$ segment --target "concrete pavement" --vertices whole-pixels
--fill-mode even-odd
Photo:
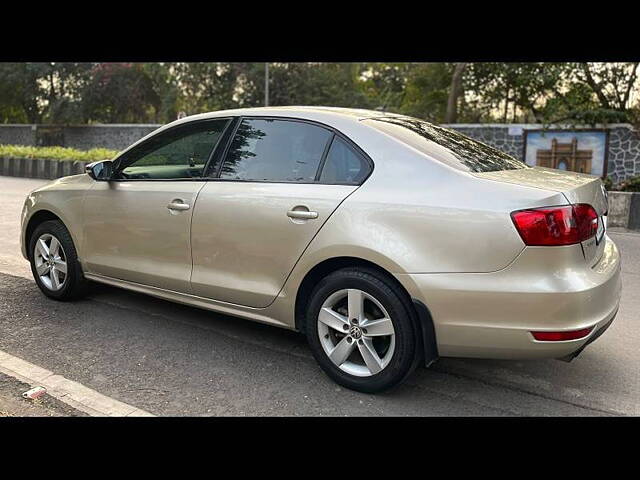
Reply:
[[[171,303],[98,284],[88,298],[74,303],[59,303],[46,299],[34,284],[28,264],[19,253],[19,215],[26,193],[44,182],[0,176],[0,196],[5,207],[0,214],[0,349],[78,382],[105,395],[157,415],[525,415],[640,415],[640,339],[637,322],[640,305],[640,234],[610,233],[623,253],[623,297],[618,317],[610,329],[570,364],[558,361],[503,361],[440,359],[432,369],[420,369],[400,387],[382,395],[367,395],[346,390],[331,382],[317,366],[300,334]]]

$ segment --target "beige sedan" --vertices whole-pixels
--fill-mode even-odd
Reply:
[[[621,288],[619,251],[606,233],[607,198],[600,179],[592,176],[531,167],[499,151],[454,132],[414,118],[371,111],[318,107],[283,107],[221,111],[184,118],[156,130],[110,160],[89,165],[87,174],[61,178],[29,194],[22,213],[22,247],[40,289],[52,299],[67,300],[82,295],[89,280],[132,290],[210,310],[303,332],[318,363],[332,379],[349,388],[370,393],[390,388],[406,378],[418,364],[429,365],[441,356],[515,359],[544,357],[571,359],[608,327],[617,312]]]

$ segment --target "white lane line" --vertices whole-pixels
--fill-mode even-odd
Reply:
[[[34,387],[41,386],[45,388],[48,394],[73,407],[92,416],[126,416],[151,417],[155,416],[148,412],[106,396],[90,388],[0,350],[0,372],[15,378]]]

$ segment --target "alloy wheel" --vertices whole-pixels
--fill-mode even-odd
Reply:
[[[35,244],[33,257],[37,273],[43,285],[48,289],[52,291],[58,291],[65,285],[67,278],[67,257],[61,244],[55,236],[49,233],[45,233],[39,237]]]
[[[318,315],[317,326],[321,345],[329,359],[339,368],[349,374],[361,377],[371,376],[381,372],[390,362],[395,349],[395,332],[393,324],[387,311],[378,300],[368,293],[358,289],[343,289],[333,293],[325,300]]]

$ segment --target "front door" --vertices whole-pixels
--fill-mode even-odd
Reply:
[[[135,147],[116,160],[116,173],[113,180],[106,182],[96,182],[86,195],[84,211],[84,261],[88,272],[137,283],[190,294],[191,255],[190,226],[198,193],[206,183],[202,178],[203,169],[228,122],[223,119],[204,122],[193,122],[161,132]]]
[[[344,199],[353,192],[370,171],[367,161],[333,131],[312,123],[280,119],[246,118],[240,122],[223,163],[217,169],[212,180],[200,192],[192,223],[192,243],[193,259],[192,290],[195,295],[244,306],[266,307],[274,300],[297,261],[324,223]]]

